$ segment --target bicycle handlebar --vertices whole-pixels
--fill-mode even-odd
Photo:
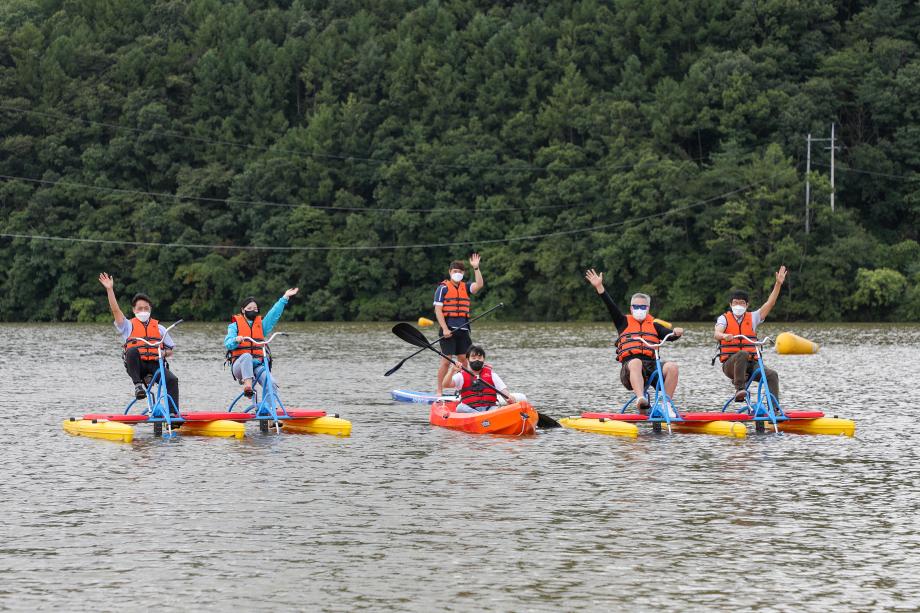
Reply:
[[[660,348],[670,337],[674,335],[674,332],[670,332],[656,344],[650,343],[640,336],[638,339],[647,346],[651,348]]]
[[[270,336],[267,340],[262,341],[258,341],[248,336],[240,337],[244,340],[257,345],[266,345],[270,343],[276,336],[287,336],[287,333],[280,332],[276,332]]]
[[[746,341],[750,344],[761,346],[765,345],[768,341],[772,340],[770,336],[766,336],[763,340],[756,341],[746,336],[746,335],[739,334],[737,335],[732,335],[732,339],[742,339]]]

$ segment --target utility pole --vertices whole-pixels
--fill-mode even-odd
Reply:
[[[830,179],[830,185],[831,189],[830,198],[830,203],[831,211],[835,212],[835,161],[836,139],[835,124],[832,122],[830,138],[813,138],[810,132],[806,139],[807,144],[806,167],[805,206],[805,232],[807,235],[810,231],[810,181],[811,159],[811,146],[812,142],[830,142]]]
[[[805,235],[809,234],[810,230],[810,182],[811,160],[811,147],[812,137],[810,132],[807,137],[806,177],[805,196]]]

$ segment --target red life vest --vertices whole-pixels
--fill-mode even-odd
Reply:
[[[457,286],[451,280],[445,280],[439,284],[447,288],[442,300],[442,312],[445,317],[456,317],[469,318],[470,312],[470,299],[466,283],[461,281]]]
[[[159,324],[158,320],[152,318],[145,324],[135,317],[130,320],[132,328],[129,338],[142,338],[150,342],[156,343],[162,340],[159,330]],[[126,341],[124,345],[124,351],[137,347],[141,360],[148,361],[158,361],[158,352],[156,346],[150,346],[138,340],[139,341]]]
[[[464,371],[461,371],[463,381],[460,393],[461,402],[473,408],[488,407],[496,406],[498,403],[496,390],[486,386],[482,382],[488,383],[494,387],[494,383],[492,375],[492,368],[488,365],[484,365],[477,378]]]
[[[753,319],[752,314],[749,310],[743,315],[740,323],[731,311],[727,311],[724,315],[726,322],[726,327],[723,333],[735,335],[744,335],[755,341],[758,340],[753,325]],[[719,352],[718,356],[721,362],[725,362],[728,359],[735,353],[739,351],[745,351],[751,354],[756,354],[756,346],[743,339],[733,339],[719,341]]]
[[[631,315],[626,315],[627,325],[619,335],[616,342],[616,356],[618,361],[623,362],[629,358],[637,356],[650,359],[654,359],[654,350],[638,339],[643,338],[651,344],[658,344],[660,340],[654,322],[654,317],[649,313],[641,323]]]
[[[264,341],[264,335],[262,327],[262,317],[257,315],[250,326],[249,319],[239,314],[235,314],[232,319],[236,324],[238,329],[238,336],[249,337],[257,341]],[[229,352],[231,361],[234,361],[242,355],[247,353],[252,354],[253,358],[261,360],[264,356],[264,346],[255,344],[247,340],[242,340],[237,347]]]

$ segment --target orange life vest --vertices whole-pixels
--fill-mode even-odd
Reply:
[[[730,310],[724,314],[726,321],[726,327],[723,333],[735,335],[744,335],[755,341],[757,340],[756,334],[754,330],[752,313],[748,311],[743,315],[740,323]],[[721,362],[724,362],[735,353],[739,351],[745,351],[751,354],[756,354],[756,346],[742,339],[733,339],[719,341],[719,352],[718,356]]]
[[[456,317],[469,318],[470,312],[470,298],[467,289],[467,283],[462,281],[456,286],[449,280],[444,280],[441,284],[447,288],[442,301],[442,312],[445,317]]]
[[[660,340],[654,322],[654,317],[649,313],[641,323],[631,315],[626,315],[627,325],[620,334],[616,342],[616,356],[618,361],[623,362],[632,356],[654,359],[654,350],[646,345],[639,339],[643,338],[651,344],[658,344]]]
[[[132,328],[129,338],[142,338],[150,342],[158,342],[162,340],[159,330],[159,324],[158,320],[152,318],[145,324],[135,317],[130,320]],[[148,361],[158,361],[158,352],[156,346],[150,346],[140,341],[125,341],[124,351],[137,347],[141,360]]]
[[[260,315],[256,317],[250,326],[249,319],[239,314],[235,314],[232,319],[236,324],[238,329],[238,336],[249,337],[257,341],[264,341],[264,335],[262,327],[262,319]],[[229,352],[231,361],[234,361],[242,355],[249,353],[254,357],[252,358],[261,360],[264,356],[264,346],[255,344],[247,340],[242,340],[237,347]]]
[[[482,384],[484,382],[494,386],[494,382],[492,376],[492,369],[489,365],[484,365],[477,378],[464,371],[461,371],[463,381],[460,393],[461,402],[473,408],[488,407],[497,405],[497,394],[495,390]]]

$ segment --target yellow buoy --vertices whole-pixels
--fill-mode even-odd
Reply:
[[[179,430],[180,434],[185,435],[193,435],[215,437],[230,437],[241,439],[245,436],[245,426],[243,423],[227,420],[217,420],[213,421],[187,421],[182,424]]]
[[[822,435],[845,436],[853,437],[855,433],[855,422],[852,420],[836,418],[828,418],[824,418],[781,421],[778,423],[778,427],[781,432],[789,433]]]
[[[634,424],[615,420],[603,419],[605,420],[576,417],[560,418],[559,423],[564,427],[578,430],[593,433],[634,438],[638,437],[638,429]]]
[[[428,327],[433,325],[434,323],[433,321],[429,319],[424,317],[420,317],[418,320],[418,325],[421,327]]]
[[[672,422],[671,427],[673,432],[707,434],[732,437],[737,438],[744,438],[747,434],[747,429],[744,424],[736,421],[719,420],[708,422]],[[667,428],[663,423],[661,428]]]
[[[813,354],[818,352],[818,344],[796,335],[790,332],[782,332],[776,338],[775,345],[777,354],[786,354],[790,355],[797,354]]]
[[[668,328],[673,328],[672,324],[666,321],[661,319],[656,318],[653,320],[655,324],[656,323],[657,323]]]
[[[62,423],[63,429],[70,434],[113,441],[131,443],[134,431],[132,427],[124,423],[101,420],[78,420],[73,418]]]
[[[350,421],[336,417],[330,416],[322,416],[324,417],[313,418],[293,419],[280,421],[284,432],[301,433],[324,434],[343,437],[350,436],[352,425]]]

